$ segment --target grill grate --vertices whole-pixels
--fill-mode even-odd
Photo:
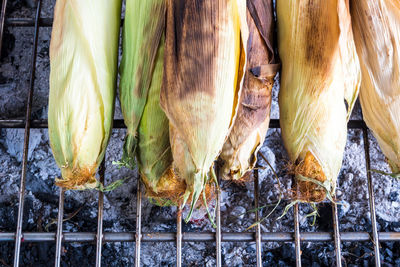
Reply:
[[[41,27],[51,27],[53,18],[40,18],[42,1],[38,0],[34,19],[6,18],[6,10],[7,0],[2,0],[2,5],[0,17],[0,52],[2,44],[4,25],[11,27],[34,27],[33,51],[31,60],[30,79],[25,119],[6,119],[0,120],[0,128],[25,128],[24,137],[23,156],[19,194],[18,216],[16,229],[15,233],[0,233],[0,242],[15,242],[14,266],[19,266],[21,242],[56,242],[55,266],[60,266],[62,242],[91,242],[96,241],[96,266],[101,266],[102,246],[105,242],[136,242],[135,266],[140,266],[140,252],[141,242],[176,242],[176,262],[178,267],[182,266],[182,242],[215,242],[216,248],[216,266],[222,266],[221,242],[256,242],[256,248],[257,266],[262,266],[262,242],[295,242],[296,265],[301,267],[301,242],[312,242],[335,241],[336,266],[342,266],[341,257],[341,241],[351,241],[355,242],[370,241],[372,236],[374,251],[375,265],[380,266],[379,242],[400,241],[400,232],[377,232],[377,225],[371,173],[367,171],[369,204],[372,224],[372,233],[362,232],[339,232],[339,225],[337,205],[332,203],[333,223],[333,232],[300,232],[299,221],[299,207],[297,203],[294,207],[294,232],[261,232],[260,224],[255,227],[255,233],[243,232],[221,233],[220,202],[220,192],[217,192],[216,217],[216,223],[217,227],[215,232],[182,232],[182,214],[178,210],[177,217],[177,232],[151,233],[141,233],[141,203],[142,195],[140,182],[137,186],[137,199],[136,232],[109,232],[103,233],[103,193],[99,191],[98,204],[98,214],[97,233],[82,232],[70,233],[61,231],[63,227],[64,199],[64,190],[59,191],[59,207],[56,233],[36,233],[22,232],[23,213],[25,194],[25,188],[30,128],[47,128],[47,120],[31,120],[32,101],[35,78],[35,70],[39,31]],[[368,135],[368,130],[363,120],[351,120],[348,124],[349,129],[361,129],[363,133],[366,168],[370,170],[370,163]],[[254,182],[255,208],[259,208],[259,179],[257,168],[254,172]],[[124,128],[123,120],[114,120],[114,128]],[[104,181],[105,166],[103,162],[99,171],[101,181]],[[270,128],[279,128],[279,120],[271,120]],[[259,221],[259,214],[257,210],[255,220]]]

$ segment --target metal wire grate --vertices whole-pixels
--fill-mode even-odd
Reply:
[[[140,182],[137,186],[136,232],[103,232],[103,193],[99,191],[98,204],[98,214],[97,233],[87,232],[78,232],[70,233],[62,231],[63,226],[64,200],[64,191],[60,189],[57,228],[57,233],[36,233],[22,232],[23,213],[25,196],[25,187],[30,128],[47,128],[47,120],[31,120],[32,102],[35,78],[35,70],[39,31],[41,27],[52,27],[52,18],[40,18],[42,1],[38,0],[34,19],[6,18],[6,10],[7,0],[2,0],[2,5],[0,17],[0,52],[2,44],[4,25],[11,27],[34,27],[33,48],[30,71],[30,79],[25,119],[6,119],[0,120],[0,128],[25,128],[24,136],[23,155],[19,196],[18,216],[16,229],[15,233],[0,233],[0,242],[15,242],[14,266],[19,266],[21,242],[56,242],[55,266],[60,266],[61,260],[61,250],[63,242],[96,242],[96,266],[101,266],[102,246],[105,242],[136,242],[135,266],[140,266],[140,248],[142,242],[176,242],[176,262],[178,267],[182,266],[182,242],[215,242],[216,248],[216,266],[222,266],[221,242],[256,242],[257,266],[262,266],[262,242],[295,242],[296,265],[301,267],[301,242],[314,242],[333,241],[335,245],[336,265],[342,267],[341,256],[341,241],[370,241],[372,236],[374,251],[375,265],[380,266],[379,242],[392,241],[400,241],[400,232],[377,232],[377,225],[371,173],[367,171],[369,203],[372,226],[372,233],[364,232],[339,232],[339,225],[337,205],[332,203],[333,223],[333,232],[300,232],[299,221],[299,205],[294,205],[294,227],[293,232],[261,232],[260,224],[255,227],[255,232],[237,232],[231,233],[221,232],[220,201],[220,193],[217,191],[216,214],[216,231],[195,233],[191,232],[182,232],[182,214],[178,210],[177,217],[177,232],[151,233],[141,233],[141,203],[142,195]],[[368,133],[365,123],[361,120],[353,120],[348,123],[349,129],[361,129],[363,133],[366,164],[366,169],[370,168]],[[259,179],[257,168],[254,172],[254,186],[255,208],[259,208]],[[114,128],[124,128],[123,120],[114,120]],[[101,181],[104,181],[105,166],[103,162],[99,171]],[[270,128],[279,128],[279,120],[271,120]],[[259,214],[257,210],[255,219],[259,221]]]

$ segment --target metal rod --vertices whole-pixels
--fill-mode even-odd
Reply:
[[[22,238],[22,230],[24,207],[25,185],[26,178],[28,155],[29,142],[30,132],[30,124],[32,104],[35,76],[36,66],[36,59],[38,40],[39,31],[38,20],[40,16],[41,4],[41,0],[38,0],[35,19],[34,42],[32,52],[31,66],[30,85],[27,100],[27,105],[25,119],[25,123],[24,142],[22,164],[21,178],[19,190],[19,202],[17,223],[15,239],[14,262],[14,267],[19,267],[20,250]]]
[[[372,178],[370,170],[371,169],[370,162],[369,147],[368,132],[367,127],[363,128],[363,134],[365,153],[366,165],[368,184],[368,188],[369,202],[371,218],[372,228],[372,233],[374,249],[375,261],[375,265],[376,267],[380,267],[381,266],[380,259],[379,242],[376,217],[375,204],[374,192],[372,182]]]
[[[5,24],[9,27],[31,27],[35,25],[35,20],[30,18],[9,18],[5,20]],[[40,19],[39,20],[39,26],[42,27],[51,27],[53,22],[53,18],[42,18]]]
[[[9,27],[31,27],[35,25],[35,20],[30,18],[9,18],[5,20],[5,25],[7,25]],[[52,27],[53,22],[53,18],[40,18],[39,21],[39,26],[42,27]],[[123,17],[121,20],[121,26],[123,25],[124,19]]]
[[[63,243],[76,242],[95,242],[97,239],[96,232],[63,232]],[[102,234],[104,235],[103,242],[107,243],[118,242],[136,242],[136,232],[106,232]],[[256,242],[254,233],[250,232],[221,232],[222,242]],[[142,233],[142,242],[176,242],[176,232],[152,232],[150,233]],[[41,242],[56,242],[56,233],[38,232],[23,232],[24,243]],[[215,242],[215,232],[185,232],[182,236],[182,242]],[[293,233],[287,232],[263,232],[261,235],[261,242],[294,242],[294,238]],[[334,239],[332,232],[301,232],[301,240],[305,242],[332,242]],[[341,242],[367,242],[371,241],[370,233],[366,232],[341,232]],[[400,242],[400,232],[378,232],[379,242]],[[0,235],[0,242],[13,242],[15,239],[15,232],[2,232]]]
[[[216,230],[215,234],[216,248],[216,265],[217,267],[221,267],[222,265],[222,257],[221,244],[222,240],[221,229],[221,213],[220,206],[221,198],[220,185],[219,168],[217,167],[216,169],[218,185],[216,188]]]
[[[177,214],[177,225],[176,244],[176,265],[177,267],[181,267],[182,265],[182,211],[179,207],[178,209]]]
[[[341,255],[341,239],[340,235],[339,222],[337,209],[337,205],[336,203],[332,203],[332,209],[333,215],[332,213],[333,218],[333,222],[334,238],[336,258],[336,265],[337,267],[341,267],[342,266]]]
[[[59,203],[58,214],[57,223],[56,242],[55,264],[55,267],[59,267],[61,263],[61,258],[63,234],[63,225],[64,205],[64,198],[65,194],[64,193],[64,189],[60,188],[59,199]]]
[[[0,55],[1,57],[2,45],[4,29],[4,25],[6,12],[7,0],[3,0],[2,2],[2,6],[0,16]]]
[[[140,179],[138,179],[137,184],[137,205],[136,224],[136,229],[135,240],[136,244],[135,257],[135,265],[136,267],[140,267],[140,257],[141,241],[142,237],[141,230],[141,184]]]
[[[258,222],[260,221],[259,206],[259,179],[258,164],[257,164],[255,169],[254,170],[254,188],[255,206],[256,210],[255,215],[255,221]],[[255,229],[256,249],[256,257],[257,267],[261,267],[262,265],[262,253],[261,232],[261,228],[260,223],[256,225]]]
[[[25,123],[25,119],[0,119],[0,128],[24,128]],[[348,123],[348,129],[362,129],[365,127],[365,123],[361,120],[350,120]],[[43,119],[39,120],[32,120],[31,123],[31,128],[47,128],[48,126],[47,121],[46,119]],[[117,119],[113,121],[113,128],[126,128],[122,119]],[[273,119],[271,121],[270,128],[279,128],[279,120]]]
[[[103,215],[104,197],[104,193],[101,191],[99,191],[98,202],[98,220],[97,225],[96,246],[96,261],[95,265],[96,267],[100,267],[101,265],[102,250],[103,240]],[[105,159],[101,162],[100,169],[99,168],[100,183],[104,184],[105,164]]]
[[[299,213],[299,206],[297,202],[294,207],[294,223],[295,249],[296,261],[296,265],[297,267],[301,267],[301,245],[300,240]]]

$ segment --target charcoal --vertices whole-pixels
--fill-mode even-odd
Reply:
[[[266,264],[270,264],[274,262],[274,254],[271,252],[266,252],[263,258],[263,262]]]
[[[2,60],[8,56],[12,51],[14,49],[15,43],[15,39],[14,35],[9,32],[8,28],[5,28],[3,35],[3,42],[1,50],[1,57],[0,59]]]
[[[36,175],[30,171],[28,171],[26,177],[26,189],[31,191],[34,194],[39,193],[46,194],[50,194],[52,193],[52,189],[51,188],[46,182]]]

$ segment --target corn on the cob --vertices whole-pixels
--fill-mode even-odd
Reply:
[[[124,148],[123,163],[130,167],[134,167],[134,159],[136,158],[141,179],[146,187],[146,194],[158,205],[177,204],[186,187],[184,180],[174,175],[172,168],[172,155],[169,140],[169,121],[160,106],[160,92],[163,78],[165,9],[166,5],[164,0],[150,0],[146,1],[136,0],[127,0],[123,41],[123,54],[121,68],[121,104],[124,115],[125,122],[128,128],[128,132]]]
[[[169,121],[160,106],[160,93],[163,75],[164,49],[164,38],[162,38],[158,51],[155,64],[146,104],[144,108],[138,129],[136,156],[141,179],[146,186],[146,190],[147,196],[152,198],[156,204],[162,205],[171,204],[177,205],[186,188],[185,181],[174,174],[172,167],[172,156],[169,138]]]
[[[247,3],[247,20],[249,31],[249,36],[247,44],[247,64],[242,92],[240,98],[237,116],[233,127],[228,139],[225,143],[220,156],[224,163],[222,169],[222,177],[226,179],[232,179],[237,180],[242,178],[249,171],[254,167],[257,160],[257,153],[264,141],[269,125],[269,117],[271,101],[271,91],[274,83],[274,79],[278,66],[276,58],[274,54],[274,28],[273,5],[272,0],[249,0]]]
[[[298,198],[303,201],[318,202],[334,194],[337,176],[340,171],[347,134],[347,122],[357,96],[361,77],[353,39],[348,0],[326,0],[322,1],[306,0],[278,0],[277,6],[279,54],[282,61],[281,84],[279,97],[280,119],[283,140],[291,161],[296,165],[293,169],[299,185]],[[347,103],[347,111],[344,101],[345,99]]]
[[[121,107],[127,129],[127,134],[123,151],[122,163],[130,167],[134,167],[135,157],[135,151],[138,143],[137,136],[138,127],[143,115],[144,110],[153,76],[153,72],[156,64],[156,58],[160,45],[160,41],[164,32],[165,18],[165,0],[127,0],[126,4],[125,19],[123,33],[123,54],[121,64],[120,98],[121,102]],[[161,82],[158,77],[153,86],[158,87]]]
[[[187,218],[191,217],[191,212],[209,178],[209,173],[214,161],[218,156],[227,137],[236,112],[244,64],[245,55],[241,51],[241,31],[243,43],[247,43],[246,6],[245,0],[215,0],[211,1],[189,0],[167,0],[166,47],[164,69],[164,80],[161,92],[161,105],[170,121],[170,138],[175,170],[179,176],[185,179],[187,187],[183,200],[183,204],[192,196],[191,210]]]
[[[114,107],[117,70],[118,47],[121,4],[120,0],[109,1],[105,0],[58,0],[55,7],[53,28],[50,49],[50,90],[48,119],[50,143],[56,162],[61,169],[62,179],[57,179],[57,184],[68,189],[80,189],[94,187],[98,185],[95,178],[96,170],[103,159],[108,142],[112,125]]]
[[[360,60],[362,75],[362,82],[360,92],[360,98],[364,119],[369,128],[371,129],[388,161],[393,173],[400,174],[400,72],[399,68],[400,60],[400,2],[395,0],[365,0],[361,1],[351,1],[351,11],[356,47]]]

